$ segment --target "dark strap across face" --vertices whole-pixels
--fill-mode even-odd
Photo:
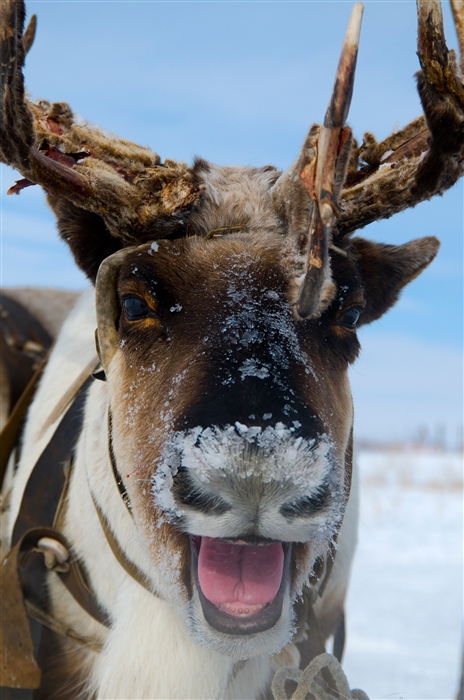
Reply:
[[[112,436],[113,430],[112,414],[110,408],[108,411],[108,448],[111,466],[114,478],[121,497],[132,518],[132,508],[130,499],[117,466],[116,459],[114,453]]]

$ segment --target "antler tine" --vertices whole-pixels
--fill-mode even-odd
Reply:
[[[332,95],[320,134],[318,146],[318,154],[316,176],[316,187],[321,217],[326,225],[330,224],[334,216],[338,211],[338,204],[334,195],[335,175],[337,168],[337,163],[341,150],[340,140],[344,144],[346,137],[342,132],[347,118],[352,97],[363,9],[362,3],[358,1],[353,8],[347,29],[339,63]]]
[[[24,51],[26,56],[28,54],[33,44],[36,35],[37,25],[37,17],[34,13],[31,17],[25,32],[24,33],[22,39]]]
[[[444,58],[448,52],[444,35],[443,16],[440,0],[417,0],[418,26],[418,53],[420,62],[423,69],[428,70],[428,74],[432,81],[435,79],[430,71],[431,64],[434,60],[438,60],[443,69]]]
[[[451,4],[455,25],[458,38],[459,47],[460,51],[460,65],[461,75],[464,75],[464,0],[451,0]]]
[[[32,115],[25,102],[24,86],[22,72],[25,55],[22,39],[25,15],[24,2],[12,2],[11,0],[0,3],[1,76],[0,89],[1,107],[0,154],[3,161],[31,175],[29,154],[34,141],[33,120]]]
[[[60,193],[66,193],[70,186],[86,196],[91,196],[93,192],[86,182],[77,174],[44,157],[35,147],[36,133],[34,126],[34,116],[25,98],[23,70],[26,53],[30,48],[34,39],[36,23],[32,17],[24,38],[23,33],[25,14],[24,0],[3,0],[0,9],[2,21],[0,33],[2,65],[1,70],[1,82],[0,105],[1,110],[0,147],[0,157],[3,162],[15,168],[28,179],[28,184],[39,182],[47,189],[51,186]]]
[[[340,214],[338,199],[341,187],[345,179],[349,152],[351,147],[351,129],[345,126],[352,96],[363,10],[362,2],[357,2],[353,8],[346,33],[339,63],[332,95],[325,117],[324,123],[319,132],[315,175],[313,180],[313,165],[305,167],[300,175],[315,202],[309,232],[308,269],[300,289],[296,305],[296,311],[301,318],[307,318],[319,310],[324,281],[328,274],[328,247],[334,218]]]
[[[342,237],[377,220],[388,217],[448,189],[464,174],[464,91],[463,78],[458,68],[454,51],[449,51],[445,42],[440,0],[418,0],[418,54],[422,70],[417,75],[418,89],[425,116],[412,122],[400,132],[393,134],[381,143],[377,143],[371,134],[366,134],[363,144],[356,155],[357,165],[348,175],[347,185],[342,195],[342,214],[336,223],[335,235]],[[464,4],[462,0],[452,0],[453,12],[462,53],[464,43]],[[461,58],[461,67],[464,63],[464,54]]]
[[[412,191],[413,197],[425,191],[442,191],[453,184],[464,173],[464,85],[458,71],[455,53],[448,50],[445,39],[440,0],[418,0],[418,52],[422,71],[418,73],[418,89],[423,107],[428,128],[431,136],[429,149],[419,166]],[[461,7],[461,19],[464,12],[464,7]]]

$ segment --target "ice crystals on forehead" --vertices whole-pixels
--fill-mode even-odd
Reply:
[[[266,378],[270,375],[269,368],[267,365],[254,358],[248,358],[238,367],[241,377],[242,381],[245,377],[256,377],[262,379]]]
[[[307,374],[311,374],[318,380],[307,355],[301,346],[296,329],[294,320],[287,298],[281,297],[274,289],[263,289],[254,285],[253,270],[248,275],[246,265],[236,270],[232,264],[225,305],[227,312],[221,327],[221,336],[233,346],[239,345],[252,351],[253,346],[266,346],[272,367],[271,375],[276,370],[287,372],[290,366],[290,358],[303,365]],[[246,376],[261,376],[255,373],[251,374],[253,370],[251,358],[247,367],[244,363],[240,369],[242,379]],[[256,367],[258,371],[265,368]]]

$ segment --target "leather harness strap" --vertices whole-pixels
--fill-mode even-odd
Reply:
[[[114,556],[120,565],[128,574],[132,578],[147,591],[157,597],[161,597],[154,592],[148,583],[147,577],[139,567],[131,560],[127,556],[118,542],[106,517],[102,511],[93,493],[91,491],[92,500],[100,522],[101,527],[105,535],[107,541]]]
[[[25,550],[34,548],[37,542],[33,537],[31,541],[27,532],[9,552],[2,563],[2,575],[0,579],[0,609],[2,630],[1,679],[2,686],[13,688],[38,688],[41,680],[41,672],[34,655],[34,645],[32,632],[37,632],[37,628],[31,630],[25,605],[24,592],[20,578],[20,570],[22,555]],[[43,563],[37,557],[34,562],[33,572],[38,580],[43,581],[42,570]]]
[[[70,554],[71,546],[62,535],[54,528],[61,500],[69,479],[72,454],[83,423],[84,405],[88,390],[93,380],[88,376],[78,392],[73,403],[60,422],[53,436],[39,458],[28,480],[13,531],[12,540],[13,548],[27,532],[36,532],[48,527],[49,537],[61,543]],[[72,555],[62,570],[55,569],[63,583],[81,607],[102,624],[108,625],[107,616],[102,611],[94,595],[87,586],[76,559]],[[38,598],[35,592],[42,583],[28,577],[27,570],[22,573],[22,580],[26,598]],[[38,493],[43,494],[43,498],[37,498]]]
[[[41,430],[44,432],[62,415],[74,400],[79,390],[88,379],[98,365],[98,360],[95,355],[90,362],[86,365],[77,377],[67,389],[46,419],[42,426]]]
[[[39,321],[23,306],[2,292],[0,296],[0,360],[6,372],[9,397],[9,417],[2,430],[0,438],[0,486],[3,482],[10,457],[17,444],[27,410],[31,402],[38,382],[48,359],[48,352],[52,344],[52,337]]]
[[[108,411],[108,448],[111,466],[114,478],[121,497],[132,518],[132,508],[130,499],[117,466],[114,453],[112,437],[113,433],[112,414],[110,408]]]
[[[25,532],[3,561],[2,569],[1,590],[2,647],[1,672],[2,683],[8,687],[37,688],[40,683],[40,671],[35,660],[28,619],[28,613],[42,624],[49,626],[48,620],[55,622],[53,618],[43,611],[45,592],[44,582],[47,571],[55,571],[66,587],[81,607],[103,624],[109,625],[94,596],[83,579],[78,563],[70,554],[71,546],[65,537],[52,528],[38,527]],[[61,562],[53,554],[53,546],[50,550],[49,543],[65,554],[65,560]],[[56,547],[57,542],[62,548]],[[76,636],[73,632],[70,637]]]
[[[73,403],[60,422],[51,439],[40,456],[27,482],[18,515],[13,529],[12,542],[13,547],[28,530],[37,527],[52,527],[62,492],[66,482],[66,475],[65,466],[69,464],[76,441],[82,427],[83,419],[83,408],[89,386],[93,380],[88,377],[79,390]],[[38,498],[38,494],[42,494],[42,498]]]
[[[25,600],[26,609],[29,616],[45,627],[62,636],[69,638],[77,645],[96,653],[100,653],[103,647],[103,643],[99,642],[94,638],[81,635],[72,628],[64,624],[28,600]]]
[[[83,406],[92,378],[88,377],[78,391],[74,401],[58,425],[53,436],[39,458],[27,482],[20,508],[13,530],[12,547],[3,563],[1,580],[2,646],[1,668],[2,672],[2,683],[8,687],[35,688],[40,685],[40,671],[34,658],[33,646],[25,604],[25,600],[30,602],[33,608],[43,609],[45,601],[45,577],[48,570],[54,570],[78,604],[100,623],[108,626],[108,620],[94,595],[87,586],[78,562],[71,552],[71,546],[63,535],[54,528],[55,520],[69,476],[72,453],[83,424]],[[47,543],[65,553],[60,563],[50,559],[50,551]]]
[[[13,409],[8,418],[0,434],[0,489],[3,484],[5,475],[12,452],[18,445],[21,430],[28,409],[32,401],[36,387],[46,365],[48,360],[48,355],[41,363],[29,381],[22,394],[15,404]]]

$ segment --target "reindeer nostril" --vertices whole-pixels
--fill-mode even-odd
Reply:
[[[174,478],[173,493],[176,501],[181,505],[190,507],[198,510],[207,515],[221,515],[229,511],[232,507],[223,499],[218,495],[207,491],[194,483],[185,467],[181,467]]]
[[[298,517],[306,518],[310,517],[326,508],[330,501],[331,493],[330,488],[328,484],[323,484],[314,495],[293,500],[283,504],[279,510],[280,514],[288,520],[292,520]]]

